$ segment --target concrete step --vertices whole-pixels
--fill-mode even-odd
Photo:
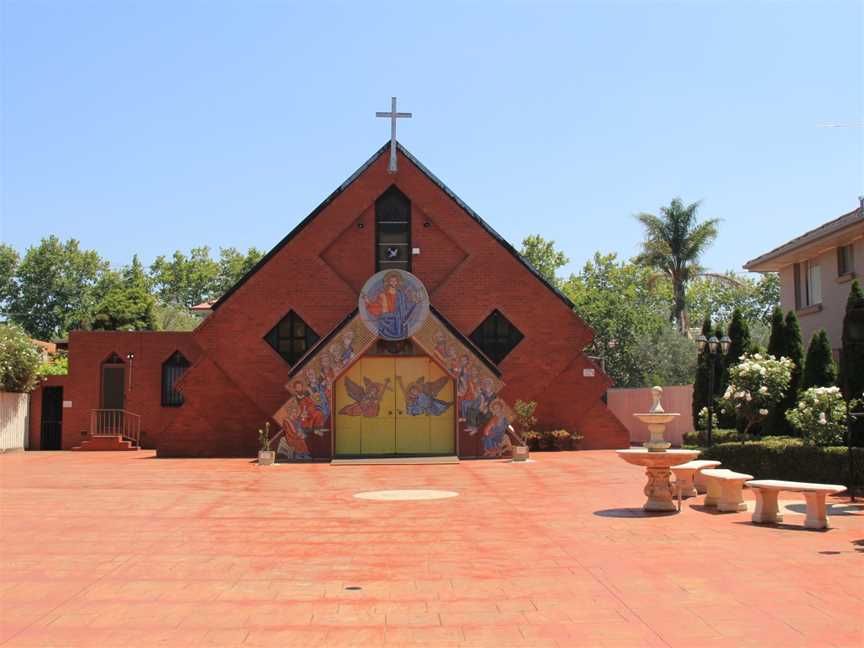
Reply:
[[[130,441],[125,440],[120,436],[101,436],[99,437],[91,437],[84,441],[78,446],[72,448],[73,451],[136,451],[140,448]]]

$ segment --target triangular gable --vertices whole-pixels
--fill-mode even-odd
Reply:
[[[470,217],[475,221],[507,251],[538,279],[543,285],[551,291],[571,309],[575,307],[572,301],[550,282],[506,240],[447,186],[430,171],[402,145],[397,142],[397,149],[420,171],[449,197]],[[237,282],[212,305],[212,311],[216,310],[225,302],[250,278],[310,223],[334,200],[342,193],[382,155],[389,150],[390,142],[388,141],[322,202]]]

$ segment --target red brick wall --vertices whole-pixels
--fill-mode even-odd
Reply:
[[[72,402],[72,407],[64,410],[63,433],[63,448],[67,449],[81,443],[83,433],[90,428],[90,410],[100,408],[101,364],[113,351],[125,361],[128,353],[134,353],[131,371],[127,363],[126,374],[125,409],[142,416],[142,447],[157,448],[162,432],[184,407],[161,407],[161,369],[163,362],[178,350],[193,364],[202,356],[191,332],[126,332],[104,331],[94,332],[72,331],[69,342],[69,373],[64,390],[64,399]]]
[[[70,394],[74,411],[64,426],[64,446],[73,445],[86,425],[89,409],[98,406],[99,362],[113,350],[123,358],[130,349],[136,354],[133,391],[129,394],[128,409],[143,414],[148,445],[158,444],[160,456],[188,456],[255,453],[255,430],[284,402],[289,366],[262,338],[292,308],[323,337],[356,307],[359,288],[374,271],[374,200],[394,182],[412,202],[412,245],[421,251],[413,260],[413,272],[426,284],[433,305],[467,336],[496,307],[526,336],[500,366],[506,386],[503,395],[510,402],[536,399],[541,426],[565,427],[585,435],[584,447],[627,447],[628,432],[599,400],[610,382],[596,367],[595,377],[583,377],[582,369],[594,366],[580,353],[593,334],[566,305],[453,200],[401,153],[398,174],[388,174],[386,152],[339,194],[191,334],[145,333],[76,333],[70,338]],[[187,404],[177,409],[159,407],[159,367],[177,347],[194,363],[201,356],[208,360],[192,368],[182,384]],[[322,443],[315,455],[327,454],[330,446]]]

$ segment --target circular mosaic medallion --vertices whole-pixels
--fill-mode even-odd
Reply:
[[[369,491],[357,493],[353,496],[358,499],[381,501],[420,501],[440,499],[455,497],[460,494],[452,491],[432,490],[381,490],[379,491]]]
[[[429,313],[429,299],[427,291],[421,281],[411,273],[401,270],[386,270],[377,273],[368,279],[360,293],[358,307],[362,319],[371,332],[386,340],[403,340],[413,335],[425,322]]]

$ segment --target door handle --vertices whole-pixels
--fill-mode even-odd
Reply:
[[[401,415],[404,413],[400,410],[397,410],[397,414]]]
[[[391,409],[389,412],[388,410],[388,415],[393,415],[393,411]]]

